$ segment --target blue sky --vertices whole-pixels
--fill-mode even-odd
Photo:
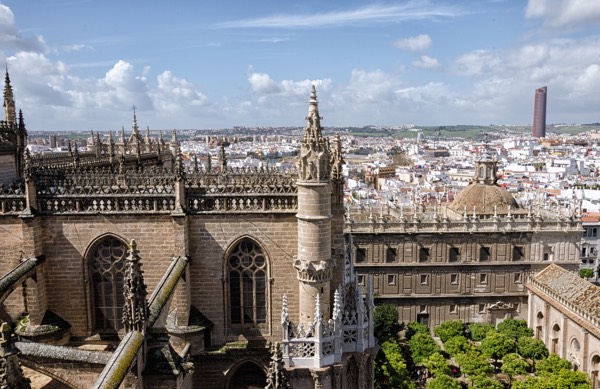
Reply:
[[[0,62],[8,63],[18,107],[23,109],[29,130],[114,130],[131,126],[131,105],[137,105],[140,125],[153,129],[216,128],[235,126],[303,126],[310,86],[316,84],[325,126],[493,124],[531,124],[534,89],[548,85],[548,122],[600,122],[600,0],[374,1],[184,1],[0,0]]]

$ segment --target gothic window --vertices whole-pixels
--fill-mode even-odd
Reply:
[[[115,333],[122,328],[122,316],[124,301],[123,286],[124,288],[124,265],[127,252],[127,247],[123,242],[114,237],[106,237],[98,243],[91,253],[90,269],[92,285],[93,308],[95,329],[100,333]]]
[[[254,242],[248,239],[245,239],[236,245],[228,258],[228,272],[230,307],[230,320],[232,324],[250,325],[254,325],[266,322],[266,287],[267,274],[266,258],[261,248]]]

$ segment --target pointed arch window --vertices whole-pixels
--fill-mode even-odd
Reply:
[[[252,326],[266,322],[267,301],[266,297],[267,291],[267,261],[262,249],[253,241],[249,239],[244,239],[236,245],[230,254],[227,261],[228,267],[229,294],[230,300],[230,318],[231,324],[248,325]]]
[[[114,237],[106,237],[99,242],[91,252],[90,269],[92,285],[92,299],[95,330],[100,333],[108,334],[117,332],[123,327],[122,319],[124,300],[123,288],[124,286],[124,267],[127,250],[126,244],[120,240]]]

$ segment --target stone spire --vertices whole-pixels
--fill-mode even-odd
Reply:
[[[331,178],[335,180],[341,180],[343,177],[342,172],[342,168],[345,163],[343,156],[341,142],[339,134],[335,134],[333,148],[331,151]]]
[[[31,388],[29,379],[25,378],[18,359],[19,350],[14,345],[14,335],[9,325],[5,322],[3,322],[0,327],[0,389],[27,389]]]
[[[220,148],[218,156],[219,169],[221,173],[225,172],[227,166],[227,162],[224,144],[223,140],[220,145]]]
[[[286,372],[280,345],[279,343],[275,343],[272,349],[272,353],[270,365],[267,372],[267,384],[264,389],[287,389],[291,388]]]
[[[328,140],[322,136],[322,128],[320,123],[321,117],[319,116],[318,105],[315,86],[313,84],[310,96],[308,114],[306,117],[307,123],[301,147],[299,164],[300,180],[308,182],[322,182],[329,180],[330,166],[330,153]]]
[[[148,316],[148,304],[146,299],[147,293],[141,269],[140,258],[136,246],[135,240],[132,240],[130,245],[129,254],[125,262],[125,268],[124,291],[125,303],[123,309],[123,321],[126,332],[139,331],[144,332],[146,327],[146,323]]]
[[[4,97],[4,101],[3,105],[5,109],[5,118],[6,122],[10,125],[16,125],[17,123],[16,111],[14,97],[7,66],[5,68],[5,76]]]

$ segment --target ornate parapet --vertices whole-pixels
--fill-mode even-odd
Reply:
[[[294,259],[294,267],[297,271],[297,277],[300,281],[309,283],[313,283],[326,282],[331,280],[333,272],[333,268],[328,261],[321,261],[317,263],[306,260],[298,259]]]

